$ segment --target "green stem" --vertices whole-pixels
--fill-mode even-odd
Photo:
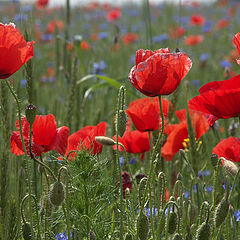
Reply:
[[[21,115],[21,111],[20,102],[16,94],[13,89],[10,85],[7,79],[5,79],[5,81],[11,93],[15,100],[16,101],[18,114],[19,126],[21,138],[23,148],[25,157],[24,158],[25,167],[28,181],[28,192],[31,197],[31,176],[28,164],[28,157],[26,148],[24,140],[22,126]],[[31,198],[29,198],[29,209],[31,218],[30,219],[31,231],[33,237],[33,227],[32,210],[32,205]]]
[[[120,102],[121,96],[121,92],[125,91],[123,86],[121,86],[119,92],[118,102],[117,111],[117,120],[116,137],[117,148],[116,151],[116,158],[118,166],[118,170],[120,185],[120,240],[123,240],[123,189],[122,180],[121,167],[119,157],[119,148],[118,150],[119,144],[119,113],[121,106],[121,100]]]
[[[160,109],[162,120],[162,126],[160,135],[159,135],[156,143],[153,150],[151,159],[151,163],[149,172],[147,180],[146,187],[144,191],[143,199],[143,203],[139,212],[139,219],[141,219],[142,213],[145,205],[145,201],[147,194],[148,188],[149,188],[153,173],[154,167],[156,164],[156,157],[159,152],[160,155],[160,148],[161,150],[160,141],[161,140],[164,130],[164,118],[162,106],[161,96],[159,96],[159,101]],[[137,225],[137,234],[136,239],[138,240],[139,236],[139,226],[140,220]],[[161,157],[160,158],[161,160]]]
[[[86,181],[84,179],[84,189],[85,205],[85,215],[88,216],[89,216],[89,203],[88,194]],[[87,219],[87,234],[89,234],[90,229],[88,217]]]

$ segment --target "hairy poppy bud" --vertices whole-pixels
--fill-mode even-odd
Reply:
[[[223,167],[226,171],[234,176],[236,175],[239,169],[236,164],[235,164],[232,162],[225,159],[224,159],[223,163]]]
[[[141,217],[140,219],[140,214],[138,220],[137,220],[139,223],[139,239],[142,240],[146,240],[148,239],[149,225],[148,218],[144,212],[143,214],[142,212]]]
[[[178,233],[177,232],[174,236],[173,240],[183,240],[183,237]]]
[[[31,234],[31,227],[29,222],[24,222],[26,223],[23,223],[22,227],[22,231],[23,239],[26,240],[30,240],[32,239]]]
[[[141,179],[139,186],[139,203],[141,207],[144,203],[143,200],[144,202],[144,194],[146,186],[147,181],[147,177],[146,179],[145,177]]]
[[[49,198],[51,203],[56,206],[60,206],[64,200],[65,198],[65,185],[64,187],[63,183],[59,182],[56,182],[50,186],[50,193]]]
[[[133,239],[132,234],[128,233],[125,235],[125,236],[124,240],[132,240]]]
[[[95,240],[96,238],[96,237],[95,233],[91,230],[89,232],[89,239],[91,240]]]
[[[120,137],[122,137],[124,135],[126,128],[126,120],[127,122],[126,114],[124,110],[119,110],[119,120],[118,118],[119,123],[119,127],[118,132]],[[116,118],[115,124],[116,126],[115,126],[117,130],[117,119]]]
[[[210,236],[210,225],[207,223],[205,222],[201,224],[197,230],[196,239],[197,240],[208,240]]]
[[[170,212],[169,218],[168,221],[168,232],[169,234],[173,234],[176,230],[177,226],[177,214],[174,212]]]
[[[212,154],[211,157],[211,163],[213,167],[216,167],[218,162],[218,155],[216,154]]]
[[[25,113],[27,122],[31,125],[34,123],[36,115],[36,109],[37,109],[35,105],[32,104],[28,105],[25,109]]]
[[[215,215],[214,219],[215,223],[215,226],[218,227],[222,224],[227,216],[229,208],[229,202],[226,200],[222,200],[217,207],[215,211]]]
[[[116,142],[112,139],[108,137],[102,136],[96,136],[95,139],[97,142],[103,145],[110,146],[112,146],[116,144]]]

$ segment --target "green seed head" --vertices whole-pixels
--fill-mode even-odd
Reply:
[[[205,222],[201,224],[197,230],[196,239],[197,240],[208,240],[210,236],[211,232],[210,234],[210,225],[207,223]]]
[[[229,208],[229,202],[225,200],[222,200],[217,207],[215,211],[215,215],[214,219],[215,223],[215,226],[218,227],[222,224],[227,216]]]
[[[64,187],[63,183],[59,182],[55,182],[55,183],[51,185],[50,190],[49,198],[51,203],[56,206],[60,206],[64,200],[65,198],[65,185]]]
[[[173,234],[176,230],[177,226],[177,214],[174,212],[170,212],[169,218],[168,221],[168,232],[169,234]]]

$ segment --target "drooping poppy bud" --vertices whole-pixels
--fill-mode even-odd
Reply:
[[[35,105],[32,104],[28,105],[25,109],[25,113],[27,122],[31,125],[34,123],[36,116],[36,109],[37,109]]]
[[[50,190],[49,198],[51,203],[56,206],[60,206],[65,199],[65,185],[64,187],[63,183],[59,182],[55,182],[55,183],[51,185]]]

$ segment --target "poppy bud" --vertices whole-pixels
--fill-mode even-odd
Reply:
[[[96,237],[95,233],[91,230],[89,232],[89,239],[91,240],[95,240],[96,238]]]
[[[118,132],[120,137],[122,137],[124,135],[126,128],[126,124],[127,120],[125,111],[123,110],[119,110],[119,120],[118,118],[119,124],[118,123],[119,127]],[[117,128],[117,120],[116,118],[115,124],[116,130]]]
[[[124,240],[132,240],[133,239],[132,234],[128,233],[125,235],[125,236]]]
[[[208,240],[210,236],[210,225],[207,223],[205,222],[201,224],[197,230],[196,239],[197,240]]]
[[[216,167],[218,162],[218,155],[216,154],[212,154],[211,157],[211,163],[213,167]]]
[[[177,232],[174,236],[173,240],[183,240],[183,237],[178,233]]]
[[[30,240],[32,239],[31,234],[31,226],[29,222],[24,222],[26,223],[23,223],[22,227],[22,231],[23,239],[26,240]]]
[[[217,207],[215,211],[215,215],[214,219],[215,223],[215,226],[218,227],[222,224],[227,216],[229,208],[229,202],[226,200],[222,200]]]
[[[27,122],[31,125],[34,123],[36,115],[36,106],[32,104],[28,105],[25,109],[25,113]]]
[[[140,214],[138,220],[137,220],[139,223],[139,239],[142,240],[146,240],[148,239],[149,225],[148,218],[145,213],[142,213],[141,216],[141,220],[140,218]]]
[[[56,206],[60,206],[64,200],[65,198],[65,185],[64,187],[63,183],[59,182],[56,182],[50,186],[50,193],[49,198],[51,203]]]
[[[146,179],[145,177],[141,179],[139,186],[139,203],[141,207],[144,203],[143,200],[144,202],[144,194],[146,186],[147,181],[147,177]]]
[[[185,240],[192,240],[193,238],[190,227],[188,224],[187,229],[187,233],[185,238],[187,239]]]
[[[103,145],[110,146],[112,146],[116,144],[116,142],[112,139],[108,137],[102,136],[96,136],[95,139],[97,142]]]
[[[234,163],[225,159],[223,162],[223,167],[226,171],[234,176],[236,175],[239,169]]]
[[[173,234],[176,230],[177,226],[177,214],[174,212],[170,212],[169,218],[168,221],[168,232],[169,234]]]

